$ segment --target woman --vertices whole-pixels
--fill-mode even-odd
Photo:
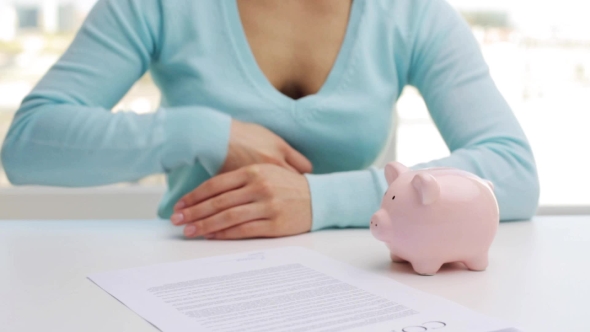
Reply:
[[[102,0],[96,5],[70,48],[23,102],[8,133],[1,156],[11,183],[69,186],[92,186],[134,180],[156,173],[167,173],[169,188],[159,208],[159,215],[182,227],[187,238],[201,236],[218,239],[286,236],[329,227],[368,227],[370,216],[378,207],[386,186],[382,170],[368,168],[381,150],[388,136],[392,106],[407,83],[419,89],[438,128],[452,153],[449,157],[414,167],[449,166],[467,170],[494,182],[503,220],[531,218],[537,206],[539,188],[533,155],[519,124],[492,81],[475,39],[461,17],[443,0],[167,0]],[[155,114],[112,113],[108,112],[148,69],[162,92],[162,106]]]

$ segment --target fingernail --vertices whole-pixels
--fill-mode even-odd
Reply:
[[[171,222],[176,225],[180,224],[184,219],[184,217],[182,213],[176,213],[171,216]]]
[[[186,205],[183,201],[179,201],[179,202],[175,204],[174,209],[174,210],[178,210],[184,208]]]
[[[185,227],[184,232],[185,236],[192,236],[196,231],[196,227],[191,225]]]

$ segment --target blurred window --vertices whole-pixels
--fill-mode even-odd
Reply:
[[[590,183],[590,154],[586,144],[590,141],[590,40],[590,22],[586,18],[590,5],[578,0],[449,0],[463,15],[470,24],[489,64],[492,76],[523,126],[532,145],[537,159],[542,189],[541,203],[553,205],[590,204],[590,198],[581,183]],[[5,0],[0,6],[0,141],[4,137],[14,113],[22,99],[67,47],[95,0]],[[397,157],[402,163],[413,164],[446,156],[449,152],[433,124],[419,93],[414,88],[406,88],[397,105],[399,120],[397,147]],[[155,111],[159,103],[159,92],[147,74],[134,86],[114,110],[128,110],[142,113]],[[162,175],[142,180],[134,185],[164,185]],[[0,168],[0,186],[8,187],[9,183]]]

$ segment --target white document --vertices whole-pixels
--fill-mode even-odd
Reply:
[[[319,331],[448,332],[519,332],[506,324],[474,312],[453,302],[417,291],[387,278],[369,273],[303,248],[286,247],[265,251],[214,257],[96,274],[89,276],[92,281],[159,329],[165,332],[180,331],[252,332],[296,331],[307,332]]]

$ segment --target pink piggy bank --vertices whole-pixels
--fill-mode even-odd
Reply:
[[[468,172],[451,168],[434,168],[414,171],[397,162],[392,162],[385,167],[385,174],[389,187],[382,201],[381,208],[371,217],[370,229],[375,238],[386,243],[391,252],[391,259],[395,262],[410,262],[414,270],[420,275],[434,275],[444,263],[463,262],[469,270],[480,271],[485,270],[488,265],[488,251],[496,234],[499,222],[499,210],[491,182],[482,179]]]

